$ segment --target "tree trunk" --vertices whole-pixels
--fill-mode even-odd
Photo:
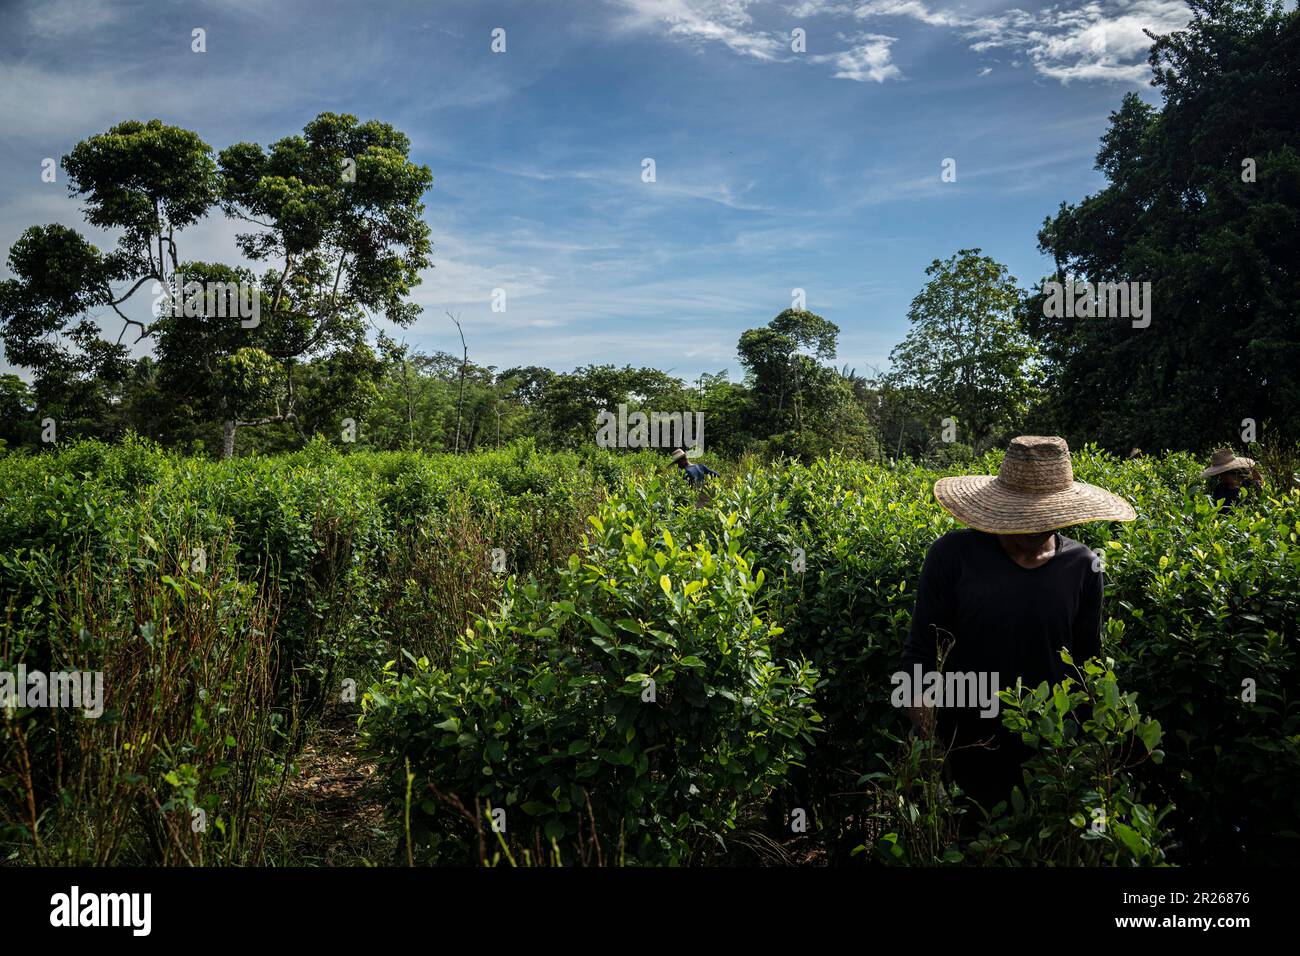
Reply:
[[[224,424],[223,449],[222,458],[224,460],[232,458],[234,454],[235,440],[237,425],[234,420],[227,420]]]
[[[460,449],[460,439],[464,383],[467,363],[467,348],[463,334],[463,330],[457,317],[453,316],[448,312],[448,316],[456,325],[462,342],[463,354],[463,359],[460,374],[460,380],[457,404],[457,422],[454,452],[458,453]]]
[[[403,370],[403,383],[406,399],[408,415],[408,449],[414,448],[413,407],[409,378],[408,360],[403,356],[402,368]]]
[[[460,376],[460,381],[458,393],[456,435],[454,448],[454,452],[458,453],[460,449],[461,419],[462,415],[463,391],[465,370],[463,361]]]
[[[466,447],[466,451],[473,451],[478,415],[477,409],[473,417],[470,422],[467,442]]]

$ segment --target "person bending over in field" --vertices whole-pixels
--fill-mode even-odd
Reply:
[[[1239,502],[1243,487],[1253,496],[1262,492],[1263,484],[1254,460],[1236,456],[1230,448],[1220,448],[1213,453],[1210,465],[1202,471],[1202,477],[1208,481],[1210,496],[1215,503],[1227,508],[1232,508]]]
[[[1076,665],[1100,653],[1103,588],[1101,566],[1093,552],[1057,529],[1086,522],[1135,520],[1135,510],[1122,497],[1074,479],[1067,443],[1060,437],[1021,436],[1010,442],[997,476],[963,476],[938,479],[932,492],[941,506],[968,527],[949,531],[930,545],[922,568],[911,626],[902,657],[903,673],[943,671],[949,677],[958,673],[996,691],[1014,686],[1018,677],[1029,687],[1074,676],[1060,658],[1060,648],[1068,649]],[[931,708],[914,695],[908,712],[918,732],[936,738],[948,748],[944,769],[965,792],[987,809],[1008,798],[1013,787],[1022,784],[1021,765],[1029,750],[1002,726],[999,711],[968,699],[946,700]]]
[[[672,454],[670,463],[678,466],[692,487],[702,487],[709,476],[719,477],[718,473],[701,464],[693,464],[689,462],[688,456],[685,450],[678,448]]]

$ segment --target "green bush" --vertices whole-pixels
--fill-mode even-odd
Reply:
[[[1177,805],[1168,822],[1178,837],[1170,858],[1185,863],[1238,860],[1276,863],[1296,858],[1296,819],[1300,817],[1300,679],[1294,647],[1300,625],[1300,493],[1293,491],[1226,511],[1215,508],[1204,494],[1197,461],[1188,455],[1121,460],[1086,447],[1073,453],[1076,476],[1120,493],[1136,504],[1135,523],[1082,525],[1065,532],[1104,554],[1107,574],[1104,645],[1125,688],[1141,693],[1145,711],[1166,729],[1168,759],[1136,771],[1162,802]],[[762,606],[783,626],[782,653],[806,657],[823,675],[816,698],[826,726],[787,800],[814,807],[835,851],[861,842],[870,805],[850,784],[864,775],[895,770],[880,754],[906,725],[889,704],[889,680],[908,630],[916,585],[927,546],[955,524],[932,500],[932,482],[944,472],[907,465],[889,467],[831,458],[808,465],[789,463],[727,482],[716,493],[716,511],[679,511],[671,526],[697,535],[725,514],[739,515],[757,566],[768,575]],[[990,452],[973,470],[996,473],[1001,456]],[[793,570],[794,548],[802,549],[803,573]]]
[[[519,494],[504,494],[493,475],[510,475],[520,468],[513,452],[431,459],[409,455],[344,454],[318,441],[298,453],[216,462],[173,456],[132,437],[119,446],[81,442],[33,456],[0,458],[0,666],[47,670],[60,663],[74,637],[84,630],[88,666],[130,660],[144,625],[166,635],[154,595],[172,593],[169,581],[239,581],[266,624],[245,626],[245,650],[260,646],[266,654],[247,675],[248,687],[270,688],[270,697],[209,696],[224,720],[236,723],[227,735],[236,741],[236,752],[222,757],[247,772],[260,773],[266,751],[290,760],[303,741],[308,721],[331,698],[338,701],[343,676],[365,680],[396,647],[423,646],[462,631],[475,615],[495,606],[505,575],[490,573],[488,550],[502,546],[511,552],[511,568],[542,573],[540,565],[569,555],[601,486],[575,466],[577,460],[537,456],[516,484]],[[212,836],[183,850],[158,824],[158,813],[137,814],[131,801],[113,818],[114,840],[102,843],[106,856],[88,856],[85,840],[105,823],[92,810],[103,805],[86,795],[115,794],[120,781],[112,742],[84,731],[70,738],[55,711],[25,715],[0,727],[0,756],[7,800],[25,781],[9,774],[19,734],[24,734],[34,773],[40,827],[26,819],[27,802],[7,829],[20,853],[45,860],[245,860],[245,843],[237,850]],[[200,744],[180,741],[181,725],[165,707],[156,716],[169,730],[155,741],[177,755],[174,766],[158,771],[158,763],[134,764],[139,797],[170,807],[213,798],[203,761],[185,755]],[[216,632],[202,629],[171,647],[190,644],[197,660],[216,653],[224,661]],[[42,773],[87,768],[78,786]],[[67,606],[68,601],[93,604],[94,612]],[[205,716],[208,728],[227,724]]]
[[[1109,865],[1153,866],[1164,863],[1171,835],[1160,825],[1171,809],[1143,802],[1138,770],[1149,762],[1157,766],[1163,758],[1161,725],[1138,710],[1136,693],[1121,691],[1114,670],[1095,660],[1080,663],[1076,680],[1068,678],[1059,685],[1003,691],[1003,724],[1017,733],[1032,751],[1023,768],[1024,785],[1012,791],[1009,815],[995,818],[969,847],[972,854],[1036,865],[1092,866]],[[1069,655],[1062,651],[1063,660],[1072,665]]]
[[[1295,645],[1300,635],[1300,491],[1227,511],[1218,510],[1191,481],[1161,516],[1148,512],[1106,554],[1110,586],[1106,642],[1124,686],[1141,691],[1144,709],[1166,729],[1166,761],[1148,771],[1152,780],[1177,808],[1169,822],[1182,841],[1177,858],[1190,863],[1241,862],[1273,864],[1295,862],[1300,849],[1300,668]]]
[[[276,757],[293,728],[272,708],[275,671],[273,621],[255,583],[237,580],[219,545],[203,572],[192,571],[189,557],[148,544],[132,558],[74,559],[70,565],[45,553],[0,556],[5,576],[24,581],[25,602],[9,601],[0,649],[0,670],[81,671],[102,673],[102,712],[96,717],[54,707],[0,708],[0,840],[7,860],[46,865],[260,863],[267,826],[277,801],[280,764]]]
[[[84,626],[92,660],[126,660],[171,587],[162,578],[225,581],[243,597],[213,596],[238,622],[265,612],[267,697],[218,697],[243,722],[230,728],[241,767],[291,759],[305,722],[351,676],[363,681],[392,659],[366,706],[365,731],[385,769],[397,826],[406,830],[406,759],[411,759],[410,852],[427,860],[464,860],[506,851],[537,861],[676,862],[743,858],[746,847],[788,833],[789,810],[808,809],[814,838],[839,862],[896,816],[879,805],[882,788],[920,807],[935,756],[909,740],[889,696],[927,546],[955,524],[932,500],[933,480],[945,473],[998,470],[998,453],[940,469],[842,459],[717,463],[722,476],[698,493],[653,454],[540,453],[530,441],[468,456],[342,451],[320,440],[293,454],[216,462],[177,456],[132,436],[117,446],[82,441],[44,453],[0,456],[0,647],[4,664],[48,668],[68,657]],[[1276,491],[1223,511],[1206,497],[1198,462],[1184,453],[1122,461],[1087,447],[1073,453],[1076,476],[1125,495],[1139,512],[1134,524],[1078,526],[1066,532],[1104,555],[1107,579],[1103,649],[1121,686],[1163,730],[1164,761],[1147,760],[1127,771],[1146,801],[1175,808],[1146,826],[1134,801],[1117,812],[1147,849],[1089,846],[1078,862],[1157,860],[1186,863],[1294,861],[1300,812],[1300,678],[1295,651],[1300,612],[1300,490]],[[1021,833],[1061,826],[1060,806],[1080,797],[1070,788],[1055,803],[1012,806],[983,857],[961,845],[963,860],[1066,862],[1057,845]],[[38,714],[0,736],[7,758],[25,726],[36,748],[62,748],[66,767],[93,767],[90,784],[113,780],[100,736],[58,737]],[[54,779],[37,780],[49,859],[84,859],[84,822]],[[931,830],[905,839],[907,859],[944,861],[949,813],[962,819],[961,804],[929,796]],[[209,799],[217,756],[208,751],[169,768],[179,801]],[[130,817],[120,833],[131,860],[163,842],[143,817]],[[225,660],[228,631],[204,625],[198,657]],[[508,813],[507,832],[479,837],[488,803]],[[204,858],[244,859],[243,850],[213,845]],[[34,854],[32,826],[18,819],[19,843]],[[655,679],[656,704],[640,700],[647,678]],[[169,742],[189,734],[176,719]]]
[[[1173,836],[1161,824],[1172,808],[1145,803],[1137,770],[1149,762],[1160,763],[1161,725],[1140,713],[1135,693],[1121,691],[1114,671],[1095,660],[1084,662],[1063,684],[1001,691],[1001,721],[1029,747],[1021,784],[987,818],[943,777],[942,745],[915,737],[890,742],[903,745],[889,773],[876,771],[862,778],[874,798],[874,856],[889,865],[1163,866]]]
[[[863,462],[829,459],[807,465],[788,463],[772,473],[757,472],[731,483],[718,494],[718,512],[737,516],[757,565],[772,583],[763,604],[785,630],[780,640],[781,653],[809,660],[821,673],[816,702],[826,725],[804,768],[793,775],[784,802],[810,808],[817,826],[830,840],[834,860],[862,839],[861,823],[870,810],[853,785],[865,773],[886,768],[874,760],[884,735],[899,728],[899,715],[890,705],[890,675],[896,669],[915,598],[916,581],[928,544],[954,525],[930,498],[931,473],[911,468],[884,468]],[[707,514],[697,521],[705,523],[716,519]]]
[[[407,816],[413,853],[436,862],[465,862],[475,858],[492,810],[505,810],[506,827],[499,842],[509,855],[569,862],[686,863],[725,854],[746,805],[758,801],[801,759],[817,720],[811,697],[816,674],[804,664],[775,661],[770,646],[781,630],[755,613],[755,595],[762,583],[742,554],[740,533],[734,519],[721,528],[713,544],[680,545],[668,531],[657,531],[642,506],[654,503],[657,481],[651,481],[634,505],[616,500],[599,509],[587,547],[569,560],[551,595],[530,584],[510,587],[500,612],[481,621],[463,640],[445,672],[420,661],[414,674],[399,675],[393,666],[365,698],[363,732],[386,769],[395,816]],[[409,807],[407,769],[414,775]]]

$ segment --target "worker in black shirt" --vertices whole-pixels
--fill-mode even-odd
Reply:
[[[1254,460],[1237,456],[1230,448],[1220,448],[1213,453],[1210,466],[1203,470],[1201,477],[1208,480],[1210,497],[1217,503],[1229,509],[1238,503],[1243,487],[1254,495],[1262,491],[1262,482]]]
[[[1027,686],[1060,682],[1068,673],[1058,651],[1067,648],[1077,664],[1100,653],[1103,582],[1099,557],[1058,529],[1089,521],[1132,521],[1136,515],[1130,504],[1115,494],[1074,479],[1066,442],[1058,437],[1021,436],[1011,441],[998,475],[940,478],[933,490],[938,503],[968,527],[948,532],[930,546],[923,566],[910,631],[901,660],[904,673],[944,671],[945,676],[972,675],[1000,690],[1014,686],[1018,678]],[[946,768],[962,789],[987,809],[1008,798],[1012,787],[1022,782],[1020,768],[1027,749],[1006,731],[995,711],[966,702],[943,701],[937,708],[920,705],[916,697],[908,711],[919,732],[936,736],[948,749]]]

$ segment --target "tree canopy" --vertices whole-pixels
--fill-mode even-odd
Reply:
[[[430,241],[421,198],[433,183],[429,168],[409,162],[409,138],[387,124],[323,112],[298,135],[281,139],[268,148],[240,142],[217,155],[195,133],[156,121],[127,121],[76,145],[63,160],[73,195],[81,199],[88,224],[120,233],[116,247],[105,254],[73,229],[55,225],[30,227],[9,252],[14,278],[0,284],[0,334],[10,360],[34,371],[37,402],[69,419],[85,413],[126,379],[128,350],[121,340],[129,328],[153,342],[161,386],[174,401],[175,428],[215,419],[223,424],[223,453],[232,454],[238,427],[299,420],[298,365],[317,358],[315,398],[330,397],[332,408],[313,407],[312,417],[350,409],[359,415],[372,396],[375,360],[366,341],[367,317],[378,314],[400,327],[412,323],[420,310],[408,297],[429,261]],[[216,211],[251,227],[236,237],[237,250],[247,261],[269,264],[260,277],[237,265],[188,261],[181,256],[184,230]],[[127,314],[122,307],[148,285],[157,300],[151,317]],[[109,308],[122,323],[116,343],[103,340],[95,312]],[[169,294],[186,301],[199,294],[204,309],[172,309]],[[224,300],[237,294],[254,307],[251,318]]]
[[[1041,291],[1026,301],[1024,324],[1042,347],[1048,376],[1043,419],[1077,440],[1086,437],[1116,448],[1204,447],[1238,439],[1244,419],[1268,422],[1295,439],[1300,418],[1300,325],[1295,304],[1300,293],[1300,96],[1300,17],[1277,4],[1254,0],[1190,0],[1193,18],[1186,29],[1155,38],[1149,58],[1164,104],[1157,109],[1129,93],[1112,116],[1096,160],[1108,183],[1101,192],[1060,208],[1039,233],[1039,246],[1057,262],[1056,281],[1069,274],[1090,281],[1151,281],[1153,308],[1148,328],[1103,319],[1044,317]]]

